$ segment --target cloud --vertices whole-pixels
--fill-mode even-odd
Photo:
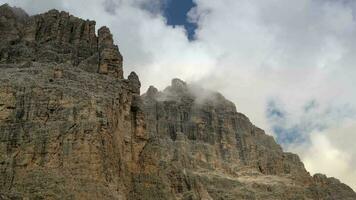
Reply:
[[[304,143],[306,144],[310,143],[313,132],[318,131],[324,131],[331,128],[336,127],[348,120],[356,120],[356,113],[354,109],[348,105],[320,105],[315,99],[308,101],[300,107],[298,112],[295,111],[291,113],[287,111],[284,104],[277,99],[271,99],[267,105],[266,116],[272,131],[275,135],[278,142],[287,149],[289,145],[300,145]]]
[[[65,1],[49,0],[24,0],[26,1],[19,0],[15,0],[7,1],[1,0],[0,2],[1,4],[8,3],[12,6],[16,6],[20,7],[24,9],[30,14],[40,13],[54,8],[63,8],[64,2]]]
[[[353,143],[356,139],[355,128],[356,128],[355,119],[355,112],[353,108],[348,105],[321,105],[315,100],[311,100],[299,108],[299,112],[295,112],[291,113],[286,110],[286,105],[278,100],[274,99],[269,101],[266,112],[268,121],[275,136],[278,142],[283,146],[285,150],[295,152],[299,154],[303,160],[306,167],[311,173],[322,173],[339,178],[344,182],[350,185],[351,187],[356,188],[356,171],[354,167],[356,163],[356,152],[353,147]]]
[[[354,87],[356,83],[356,58],[354,54],[356,50],[356,2],[349,0],[262,0],[194,0],[196,6],[188,14],[189,20],[198,24],[194,41],[189,41],[183,27],[167,26],[161,10],[167,0],[78,0],[74,1],[64,0],[0,0],[23,8],[32,14],[43,12],[51,8],[65,10],[83,18],[96,19],[98,27],[107,24],[111,29],[123,55],[126,75],[133,70],[139,74],[145,91],[150,84],[162,89],[169,84],[172,78],[177,77],[213,90],[217,90],[236,103],[238,110],[248,115],[254,123],[265,129],[283,143],[286,149],[300,154],[308,169],[314,172],[319,171],[338,178],[356,188],[355,166],[356,162],[356,150],[351,143],[356,140],[356,120],[353,113],[356,108],[356,93]]]
[[[345,128],[347,129],[347,125],[344,127],[334,128],[325,132],[313,132],[311,135],[311,145],[295,145],[288,148],[293,151],[298,152],[303,159],[306,168],[312,173],[323,173],[340,179],[351,187],[356,189],[356,172],[354,168],[355,164],[355,154],[354,150],[349,151],[353,144],[348,144],[346,148],[340,146],[339,142],[344,143],[349,139],[353,141],[356,139],[355,136],[350,137],[351,135],[349,134],[351,130],[344,130]],[[341,138],[340,133],[348,135],[346,138]],[[337,142],[334,141],[336,135],[340,135],[336,139]],[[356,128],[353,122],[352,129]]]

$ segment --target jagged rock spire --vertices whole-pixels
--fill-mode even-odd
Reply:
[[[178,78],[174,78],[173,80],[172,78],[171,84],[172,88],[177,89],[185,89],[187,88],[187,84],[185,82]]]
[[[158,89],[155,87],[151,85],[151,87],[150,85],[146,93],[147,97],[152,98],[154,98],[158,93]]]
[[[134,72],[131,72],[129,76],[128,75],[128,80],[131,87],[132,91],[134,94],[138,94],[139,96],[140,92],[141,83],[140,83],[138,75]]]
[[[121,79],[123,78],[123,72],[122,65],[123,59],[119,51],[118,46],[114,45],[112,35],[108,27],[103,26],[105,27],[101,27],[98,31],[98,39],[99,61],[99,67],[98,72],[104,74],[108,74],[112,75]]]

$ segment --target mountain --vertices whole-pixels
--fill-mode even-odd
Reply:
[[[195,85],[190,85],[179,79],[173,79],[172,84],[161,92],[152,86],[141,96],[139,77],[133,72],[125,79],[123,72],[123,59],[108,27],[99,28],[96,34],[95,22],[78,18],[67,13],[54,10],[30,17],[21,9],[4,4],[0,7],[0,190],[0,199],[68,199],[171,200],[197,200],[260,199],[281,200],[292,199],[349,200],[356,199],[356,194],[351,188],[334,178],[319,174],[312,176],[308,173],[297,155],[284,152],[271,136],[252,124],[246,116],[236,111],[235,105],[220,94]]]

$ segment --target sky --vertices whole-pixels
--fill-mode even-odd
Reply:
[[[197,23],[188,20],[187,15],[190,10],[194,7],[195,7],[195,3],[191,0],[168,0],[164,7],[162,9],[163,15],[166,19],[167,20],[166,24],[174,27],[177,26],[184,26],[187,36],[189,40],[193,40],[194,38],[195,31],[197,27]]]
[[[266,130],[267,134],[273,135],[286,151],[297,153],[305,164],[306,168],[312,173],[320,172],[338,179],[356,189],[356,149],[354,145],[356,138],[356,55],[356,1],[348,0],[222,0],[78,0],[0,0],[0,2],[24,8],[30,14],[40,13],[52,8],[63,10],[86,19],[93,19],[97,21],[97,28],[103,25],[109,26],[124,58],[124,69],[126,75],[133,71],[139,73],[143,93],[151,84],[163,90],[170,82],[172,78],[178,77],[190,83],[199,84],[208,89],[220,91],[223,95],[235,103],[238,111],[247,115],[254,124]]]

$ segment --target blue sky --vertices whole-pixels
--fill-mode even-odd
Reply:
[[[174,26],[178,25],[182,26],[186,29],[189,40],[191,40],[194,38],[194,34],[196,27],[197,29],[197,25],[198,24],[189,22],[188,19],[187,15],[188,13],[195,5],[192,0],[168,0],[166,5],[163,8],[164,17],[167,19],[167,24],[170,25]]]

